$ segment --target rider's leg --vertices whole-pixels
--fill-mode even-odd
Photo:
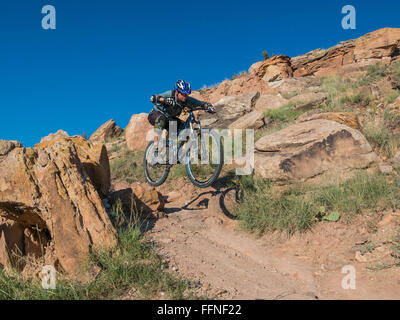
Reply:
[[[159,144],[158,146],[159,140],[159,133],[162,134],[163,130],[166,129],[167,122],[167,118],[164,115],[160,114],[159,114],[155,121],[154,130],[155,128],[156,133],[154,136],[154,140],[153,138],[155,149],[158,150],[159,148]]]

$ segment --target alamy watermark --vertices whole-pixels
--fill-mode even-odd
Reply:
[[[351,29],[356,29],[356,10],[354,6],[350,5],[347,5],[342,8],[342,14],[347,14],[343,17],[342,22],[342,28],[346,30]]]
[[[154,140],[154,135],[158,136],[157,148],[153,148],[151,158],[155,163],[164,164],[170,164],[185,163],[190,156],[190,162],[194,164],[219,164],[223,160],[224,164],[237,164],[236,175],[248,175],[252,174],[254,167],[254,129],[207,129],[193,130],[185,129],[178,133],[176,121],[169,121],[168,139],[162,139],[162,131],[155,129],[149,130],[146,137],[147,142]],[[167,150],[168,158],[165,153],[157,152],[160,150]],[[222,147],[223,153],[223,159],[222,159],[219,151]],[[245,140],[242,139],[245,134]]]
[[[341,285],[343,289],[347,290],[352,289],[350,290],[355,290],[356,288],[356,270],[354,266],[350,265],[347,265],[343,267],[341,271],[343,274],[347,274],[342,280]]]
[[[47,30],[50,29],[55,30],[56,28],[56,10],[54,6],[50,5],[44,5],[42,9],[41,13],[46,15],[42,18],[41,24],[43,29]]]
[[[47,265],[43,267],[41,271],[42,279],[42,288],[47,290],[48,289],[56,289],[56,271],[54,267],[50,265]]]
[[[46,5],[42,7],[41,13],[46,15],[42,19],[41,24],[43,29],[47,30],[51,29],[52,30],[56,30],[56,10],[54,6],[50,5]],[[341,24],[343,29],[347,30],[350,29],[356,29],[356,8],[352,5],[346,5],[341,8],[341,13],[346,15],[342,19]]]

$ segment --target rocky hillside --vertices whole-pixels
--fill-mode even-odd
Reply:
[[[364,73],[369,66],[379,63],[386,65],[399,61],[400,57],[399,41],[400,37],[400,29],[392,28],[385,28],[369,33],[359,39],[344,41],[329,49],[317,49],[303,55],[291,58],[287,56],[275,56],[267,60],[256,62],[251,66],[246,74],[239,75],[229,80],[224,81],[214,88],[199,90],[194,97],[206,99],[214,103],[225,97],[257,91],[261,94],[270,94],[293,95],[296,90],[287,91],[284,79],[299,78],[310,76],[318,78],[335,75],[354,78]],[[298,90],[303,89],[298,86]]]
[[[248,71],[211,88],[204,88],[193,93],[196,98],[214,103],[217,114],[198,114],[203,126],[221,129],[255,129],[255,163],[253,176],[241,178],[231,176],[235,165],[225,165],[219,182],[210,193],[215,197],[234,188],[243,190],[240,201],[227,197],[230,216],[240,220],[242,228],[264,235],[273,232],[305,232],[323,221],[337,221],[344,216],[348,223],[355,214],[364,213],[368,219],[359,223],[374,224],[365,234],[369,240],[381,225],[392,225],[389,238],[394,236],[399,223],[394,212],[399,209],[400,171],[400,29],[386,28],[368,34],[358,39],[346,41],[328,49],[318,49],[298,57],[278,56],[254,63]],[[188,184],[183,167],[175,165],[166,184],[156,189],[146,185],[142,167],[143,152],[152,134],[146,114],[133,114],[126,129],[119,128],[113,120],[104,123],[88,140],[79,136],[70,136],[62,130],[43,138],[34,148],[25,148],[17,141],[0,141],[0,263],[3,268],[27,274],[34,268],[37,275],[42,265],[51,264],[59,272],[81,280],[93,279],[104,264],[83,272],[87,259],[99,249],[111,251],[117,256],[127,248],[121,250],[120,220],[158,219],[183,209],[185,201],[196,202],[203,195]],[[386,232],[384,251],[389,255],[388,266],[398,266],[400,256],[389,250]],[[213,217],[217,211],[203,203],[209,203],[203,199],[197,205]],[[197,215],[197,226],[202,225],[201,215]],[[359,252],[356,261],[366,258]],[[179,243],[185,251],[186,239]],[[192,217],[186,208],[183,214]],[[367,253],[373,254],[376,246]],[[210,248],[206,241],[203,248]],[[32,257],[37,263],[29,263]]]
[[[390,164],[397,164],[397,156],[400,116],[400,29],[386,28],[368,34],[358,39],[346,41],[326,50],[318,49],[298,57],[275,56],[267,60],[257,62],[250,67],[248,73],[224,81],[214,88],[202,89],[193,93],[196,98],[214,103],[217,111],[215,115],[204,114],[200,116],[203,126],[224,129],[256,129],[255,175],[282,183],[319,177],[324,180],[326,175],[346,175],[379,165],[384,170],[390,170]],[[146,120],[146,114],[132,115],[131,120],[125,131],[128,149],[135,151],[144,151],[147,132],[152,129]]]

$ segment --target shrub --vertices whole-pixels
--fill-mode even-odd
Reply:
[[[268,60],[269,58],[268,52],[265,50],[262,52],[262,55],[264,59],[264,60]]]

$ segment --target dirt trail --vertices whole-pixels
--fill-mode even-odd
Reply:
[[[289,239],[279,236],[270,236],[257,239],[247,232],[240,230],[235,220],[229,219],[221,208],[220,194],[211,188],[200,190],[186,184],[179,192],[172,192],[172,201],[166,204],[166,216],[150,224],[147,229],[146,238],[153,243],[157,251],[163,258],[171,272],[177,272],[184,277],[198,283],[198,293],[210,298],[223,299],[400,299],[400,267],[378,272],[367,271],[364,265],[354,259],[354,243],[363,243],[365,235],[345,225],[323,224],[307,234],[293,237]],[[344,265],[354,265],[357,271],[357,290],[345,290],[340,286],[345,275],[340,272]],[[224,203],[233,203],[233,191],[226,194]],[[345,240],[339,245],[333,240],[343,236]]]

